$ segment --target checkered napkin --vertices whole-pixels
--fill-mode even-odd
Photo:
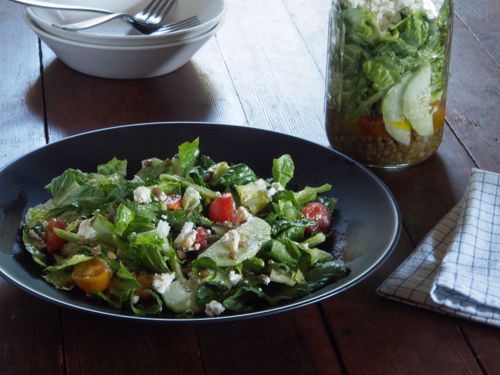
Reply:
[[[500,327],[500,174],[473,169],[467,190],[461,201],[432,229],[405,262],[386,280],[377,288],[377,293],[384,297],[450,315],[455,315]]]

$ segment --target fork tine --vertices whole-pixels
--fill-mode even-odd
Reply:
[[[160,33],[162,34],[171,32],[198,25],[200,24],[200,22],[197,16],[194,16],[187,19],[172,24],[166,25],[160,28],[156,33]]]
[[[136,14],[135,13],[134,17],[142,20],[146,20],[149,16],[149,13],[163,0],[151,0],[144,9],[143,9]]]
[[[155,10],[156,11],[149,13],[147,21],[153,23],[159,23],[163,21],[166,17],[172,8],[176,0],[166,0],[161,3]]]

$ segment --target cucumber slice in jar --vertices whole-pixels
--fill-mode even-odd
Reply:
[[[405,116],[409,121],[413,129],[421,136],[429,136],[433,134],[433,120],[431,112],[431,64],[428,61],[417,70],[409,80],[404,91],[403,98],[403,111]]]
[[[392,87],[383,98],[381,109],[385,128],[389,135],[398,142],[405,145],[409,145],[411,141],[411,125],[405,117],[403,107],[403,95],[410,76],[404,76],[402,81]]]

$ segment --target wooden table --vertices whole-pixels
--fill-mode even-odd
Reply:
[[[404,228],[399,245],[393,255],[375,274],[355,288],[319,304],[281,315],[233,323],[192,326],[146,325],[105,319],[60,308],[32,297],[0,280],[0,374],[391,374],[500,374],[500,329],[445,316],[381,299],[375,293],[375,288],[412,250],[425,234],[460,198],[464,191],[472,166],[500,172],[500,21],[500,2],[496,0],[457,0],[446,128],[443,142],[437,154],[423,164],[397,172],[376,172],[395,193],[403,213]],[[36,37],[22,21],[22,7],[4,1],[0,5],[0,165],[47,143],[91,129],[138,122],[187,120],[246,125],[292,134],[326,145],[323,110],[327,21],[330,0],[228,0],[229,9],[224,27],[188,64],[173,74],[148,80],[118,81],[99,79],[80,74],[67,68]]]

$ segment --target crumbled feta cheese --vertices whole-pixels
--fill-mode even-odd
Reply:
[[[185,210],[191,210],[195,208],[199,205],[201,204],[201,196],[199,192],[195,189],[193,187],[189,186],[190,187],[187,187],[182,198],[182,205]]]
[[[274,187],[270,187],[267,191],[266,194],[269,199],[273,199],[272,198],[277,192],[277,191]]]
[[[400,12],[407,12],[420,11],[424,12],[429,19],[433,19],[437,17],[443,4],[444,0],[343,0],[345,6],[352,8],[360,7],[374,13],[379,27],[383,30],[386,30],[392,24],[399,22],[401,18]]]
[[[222,304],[215,300],[213,300],[208,303],[207,303],[205,307],[205,311],[206,315],[211,317],[218,316],[224,312],[225,308]]]
[[[269,284],[271,281],[270,277],[266,275],[260,275],[259,278],[262,282],[265,285],[269,285]]]
[[[237,273],[233,270],[231,270],[229,274],[229,280],[233,286],[236,286],[242,279],[242,275],[238,273]]]
[[[160,219],[167,220],[168,216],[166,214],[162,214],[160,217],[162,218]]]
[[[164,239],[166,240],[170,232],[171,227],[170,226],[168,222],[164,220],[160,220],[157,225],[156,230],[159,235]]]
[[[271,187],[277,190],[277,191],[281,191],[285,189],[283,185],[281,183],[277,182],[273,182],[271,185]]]
[[[97,236],[97,232],[91,225],[92,222],[91,219],[87,219],[82,221],[79,225],[77,234],[81,237],[86,240],[92,240],[96,238]]]
[[[153,279],[152,286],[154,290],[160,294],[164,294],[167,289],[175,278],[175,274],[173,273],[163,273],[161,274],[154,274]]]
[[[238,250],[239,245],[240,241],[240,234],[236,229],[235,231],[234,229],[229,231],[222,236],[220,240],[223,245],[231,252],[236,253]]]
[[[137,203],[142,204],[146,204],[151,203],[151,190],[148,188],[144,186],[140,186],[135,189],[133,193],[134,201]]]
[[[196,239],[196,230],[194,230],[194,224],[191,222],[185,222],[179,234],[174,241],[174,245],[177,249],[188,250],[194,250],[194,247]]]
[[[244,206],[240,206],[236,211],[235,218],[235,222],[238,226],[248,221],[253,217],[249,212]]]
[[[135,295],[132,297],[132,302],[133,304],[137,304],[139,301],[139,297]]]

